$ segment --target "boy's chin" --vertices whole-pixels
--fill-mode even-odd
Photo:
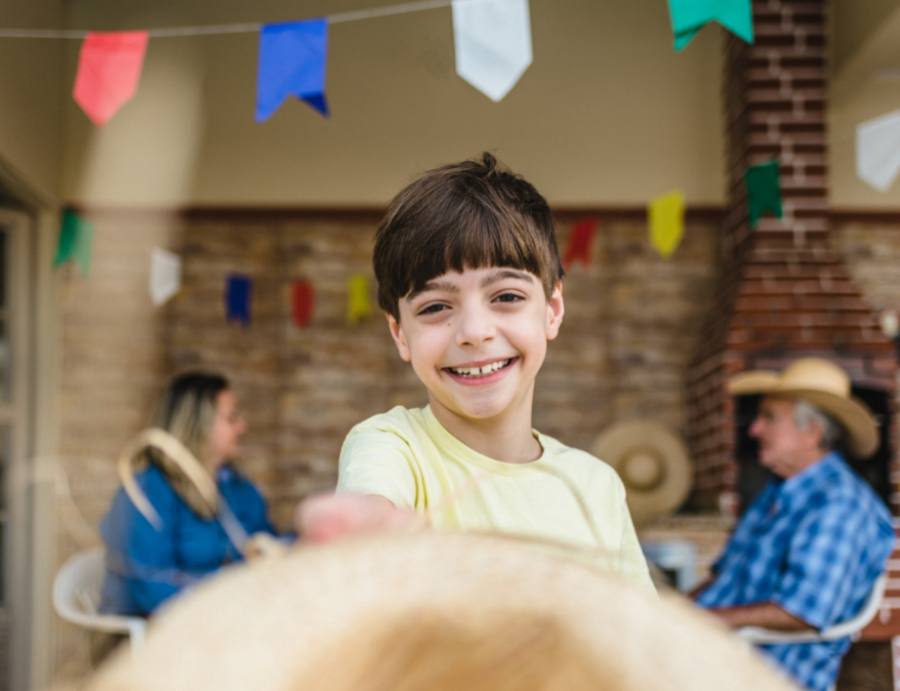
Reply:
[[[510,402],[497,400],[477,402],[450,402],[436,401],[433,397],[429,397],[433,409],[437,406],[459,418],[473,422],[484,422],[501,417],[513,407]]]

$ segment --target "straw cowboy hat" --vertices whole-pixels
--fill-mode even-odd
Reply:
[[[585,562],[539,547],[526,539],[484,534],[422,530],[351,538],[320,545],[303,545],[286,555],[229,567],[180,596],[151,620],[144,645],[132,655],[122,649],[84,688],[88,691],[472,691],[642,691],[665,688],[669,691],[789,691],[792,687],[707,614],[672,596],[660,598],[622,583]]]
[[[678,509],[688,496],[692,484],[693,470],[684,445],[679,437],[663,424],[653,420],[633,419],[614,423],[599,434],[591,449],[592,453],[615,469],[625,485],[628,507],[633,517],[638,518],[663,515]]]
[[[766,370],[757,370],[741,373],[731,378],[728,383],[728,392],[733,395],[762,394],[806,401],[831,417],[843,426],[849,438],[850,451],[859,458],[867,458],[875,452],[879,445],[878,423],[873,414],[864,403],[851,395],[851,385],[848,375],[838,366],[826,360],[818,358],[803,358],[794,362],[780,373]]]

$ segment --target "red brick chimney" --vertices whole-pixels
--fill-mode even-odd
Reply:
[[[726,379],[741,370],[759,368],[780,369],[798,356],[813,355],[831,358],[846,369],[855,385],[886,391],[893,402],[897,361],[895,345],[879,329],[877,317],[864,301],[831,243],[828,207],[826,113],[826,22],[824,1],[753,0],[756,41],[752,46],[731,35],[727,38],[725,68],[725,102],[728,132],[728,171],[729,195],[721,241],[721,267],[719,300],[708,319],[687,376],[687,439],[696,467],[696,481],[691,500],[693,508],[734,510],[737,478],[735,404],[725,391]],[[774,159],[779,161],[784,218],[763,217],[754,230],[749,227],[744,172],[747,167]]]

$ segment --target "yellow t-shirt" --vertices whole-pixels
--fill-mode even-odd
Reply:
[[[596,564],[632,583],[653,587],[628,511],[622,482],[611,467],[586,452],[565,446],[553,438],[534,432],[544,452],[538,460],[525,464],[504,463],[479,454],[450,434],[435,418],[429,407],[410,410],[399,406],[384,414],[374,416],[352,428],[341,451],[338,491],[380,495],[390,500],[395,506],[427,512],[434,527],[511,533],[592,550],[588,554]],[[579,494],[601,540],[594,538],[588,518],[580,506],[575,492]]]

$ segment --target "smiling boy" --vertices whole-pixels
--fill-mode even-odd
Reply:
[[[568,447],[531,429],[535,379],[547,353],[547,342],[557,336],[564,315],[561,266],[550,207],[530,183],[501,168],[491,154],[427,172],[396,196],[377,233],[374,256],[379,302],[402,360],[408,361],[428,391],[428,406],[420,410],[399,407],[358,424],[349,434],[341,451],[338,495],[305,503],[297,515],[300,530],[315,540],[347,533],[399,527],[426,511],[433,527],[506,532],[590,550],[598,564],[628,581],[652,587],[627,508],[622,484],[613,469],[589,454]]]

